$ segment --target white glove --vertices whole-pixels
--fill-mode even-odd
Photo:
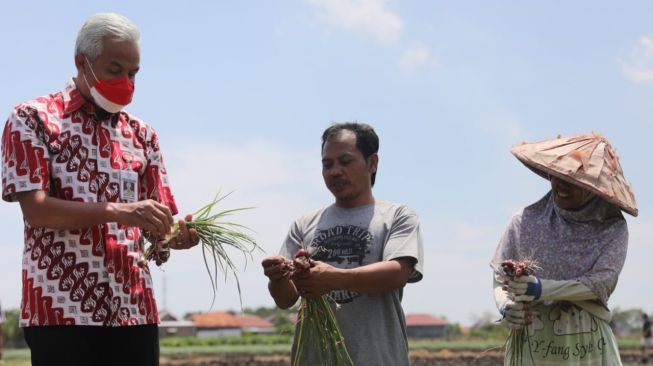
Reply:
[[[533,314],[531,304],[528,302],[515,302],[509,299],[500,310],[502,314],[508,328],[515,329],[521,329],[532,323]]]
[[[540,280],[536,277],[532,275],[521,276],[512,280],[508,280],[504,288],[509,294],[509,298],[516,302],[525,301],[533,301],[539,299],[542,293],[542,285]]]

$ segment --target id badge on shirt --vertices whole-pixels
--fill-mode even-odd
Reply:
[[[120,196],[121,200],[131,203],[137,201],[138,182],[138,173],[133,171],[125,170],[120,170]]]

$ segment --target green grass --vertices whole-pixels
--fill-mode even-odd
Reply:
[[[202,354],[225,353],[249,353],[258,354],[281,353],[289,353],[291,345],[287,344],[285,345],[209,345],[191,346],[169,347],[161,347],[160,351],[162,355],[191,354]]]
[[[437,339],[427,340],[410,339],[409,342],[409,349],[416,349],[439,350],[443,349],[458,350],[485,350],[504,346],[505,340],[449,340],[451,341]]]
[[[190,338],[186,339],[180,338],[165,339],[161,341],[161,355],[188,354],[237,353],[283,353],[290,352],[292,338],[290,337],[263,342],[258,339],[242,339],[241,344],[237,344],[239,338],[231,337],[223,337],[219,338]],[[439,350],[443,349],[460,350],[485,350],[493,348],[498,348],[503,346],[503,341],[491,340],[485,340],[467,341],[459,340],[455,341],[437,340],[412,340],[408,343],[411,349],[418,349]]]
[[[195,338],[183,340],[161,340],[161,356],[168,356],[190,354],[241,353],[256,353],[260,354],[273,353],[290,353],[291,339],[284,343],[282,339],[270,340],[269,344],[224,344],[236,342],[233,340],[204,338]],[[440,350],[444,349],[481,351],[493,348],[503,348],[503,341],[499,340],[451,340],[451,341],[435,339],[436,340],[409,340],[410,349],[417,349]],[[30,354],[28,349],[4,349],[4,366],[30,366]],[[627,340],[619,340],[619,348],[639,348],[638,340]],[[636,366],[638,363],[624,363],[624,366]],[[174,346],[166,345],[167,341]],[[242,342],[253,342],[251,340]],[[253,343],[262,343],[256,341]]]
[[[31,366],[30,357],[30,353],[28,349],[4,349],[3,353],[4,363],[2,366]]]
[[[239,346],[262,345],[290,345],[292,342],[292,336],[288,335],[246,335],[238,337],[208,337],[204,338],[196,337],[170,337],[161,339],[160,344],[162,348],[184,347],[195,346]]]

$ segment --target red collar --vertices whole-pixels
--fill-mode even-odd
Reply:
[[[82,110],[89,115],[94,115],[97,119],[101,118],[96,114],[97,108],[94,103],[86,99],[81,93],[77,87],[74,80],[71,77],[66,84],[62,92],[63,100],[63,115],[69,115],[78,110]],[[109,114],[111,122],[114,123],[118,120],[118,114]],[[104,119],[106,119],[105,115]]]
[[[75,82],[72,78],[69,79],[64,88],[62,93],[63,95],[63,114],[69,114],[81,109],[90,114],[95,114],[95,105],[84,97],[76,86]]]

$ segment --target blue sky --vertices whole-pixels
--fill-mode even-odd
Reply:
[[[192,212],[219,191],[236,191],[224,205],[259,207],[235,218],[257,230],[256,237],[268,253],[276,253],[294,217],[332,201],[321,181],[319,147],[320,133],[333,121],[357,120],[373,124],[381,138],[380,166],[375,193],[378,198],[401,202],[415,208],[422,220],[426,256],[424,281],[406,288],[404,310],[447,316],[450,320],[467,324],[493,310],[488,262],[511,214],[547,193],[548,183],[524,168],[508,151],[513,144],[593,131],[603,133],[618,150],[627,179],[633,184],[641,216],[628,219],[631,236],[628,258],[610,306],[641,307],[653,312],[648,281],[653,250],[653,208],[650,138],[653,134],[653,2],[638,1],[523,2],[347,0],[276,1],[112,2],[101,1],[3,2],[1,6],[0,42],[4,49],[0,71],[0,110],[8,114],[15,104],[59,89],[74,74],[73,53],[76,33],[87,16],[108,10],[126,15],[142,30],[141,71],[137,78],[135,100],[127,109],[151,124],[158,130],[176,198],[182,212]],[[178,315],[191,310],[208,310],[212,297],[199,250],[175,254],[162,270],[153,270],[162,307],[162,278],[167,280],[167,307]],[[0,226],[6,237],[0,243],[0,300],[6,308],[19,306],[22,224],[17,204],[0,204]],[[245,306],[272,306],[259,265],[261,253],[240,273]],[[216,309],[238,309],[238,297],[232,278],[220,287]]]

